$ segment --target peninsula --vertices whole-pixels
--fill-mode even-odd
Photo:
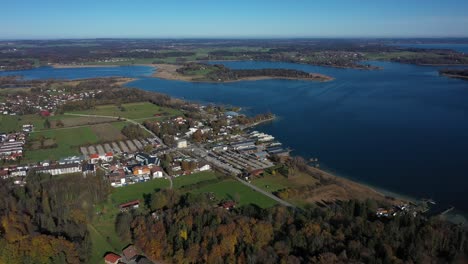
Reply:
[[[468,69],[441,69],[440,71],[439,69],[439,74],[450,78],[456,78],[461,79],[468,80]]]
[[[228,82],[248,80],[281,79],[291,79],[313,81],[329,81],[334,79],[325,75],[289,69],[241,69],[243,70],[231,69],[219,64],[191,63],[187,63],[183,65],[165,64],[153,64],[157,69],[153,76],[164,79],[197,82]]]

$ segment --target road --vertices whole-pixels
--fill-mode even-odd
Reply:
[[[281,204],[287,207],[295,208],[297,207],[293,205],[268,192],[260,188],[241,179],[237,177],[235,177],[235,179],[248,187],[258,192],[263,194],[263,195],[267,196]]]

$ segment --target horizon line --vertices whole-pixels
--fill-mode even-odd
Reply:
[[[26,37],[10,38],[0,38],[0,41],[23,41],[46,40],[122,40],[129,39],[152,40],[194,40],[198,39],[203,40],[259,40],[296,40],[319,39],[389,39],[387,40],[396,39],[468,39],[468,35],[466,36],[272,36],[258,37],[240,36],[236,37],[234,36],[230,37],[224,36],[177,36],[169,37],[171,36],[163,37],[34,37],[30,38]]]

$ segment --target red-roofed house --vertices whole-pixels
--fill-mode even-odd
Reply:
[[[109,162],[113,160],[113,153],[111,152],[107,152],[105,155],[105,161]]]
[[[119,263],[120,259],[121,261],[121,256],[118,255],[114,253],[109,253],[107,254],[106,254],[104,259],[106,264],[115,264]]]
[[[100,159],[98,154],[90,154],[89,159],[90,159],[90,163],[94,164],[98,163],[99,159]]]
[[[139,207],[140,202],[139,200],[136,200],[132,201],[122,204],[119,205],[120,210],[123,211],[127,211],[131,209],[134,209]]]

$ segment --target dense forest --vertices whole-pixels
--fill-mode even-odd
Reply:
[[[436,219],[427,219],[422,216],[403,215],[388,219],[375,217],[376,201],[370,200],[361,202],[353,200],[329,205],[323,208],[312,206],[299,211],[282,207],[262,209],[252,205],[230,210],[214,207],[205,195],[180,194],[171,190],[152,194],[147,200],[148,211],[155,213],[128,212],[119,214],[116,224],[116,230],[121,237],[130,238],[153,260],[161,260],[171,263],[404,263],[449,263],[459,261],[467,261],[467,231],[461,227]]]
[[[104,183],[101,176],[83,178],[83,174],[76,174],[60,177],[53,177],[43,174],[31,174],[25,187],[15,186],[9,180],[0,180],[0,217],[1,221],[0,230],[0,263],[86,263],[91,252],[91,243],[87,226],[93,214],[93,205],[107,198],[109,191],[108,184]]]
[[[282,78],[307,79],[320,80],[325,78],[325,76],[317,75],[302,71],[290,69],[231,69],[219,64],[213,65],[198,63],[187,63],[176,71],[183,75],[195,75],[199,80],[218,81],[230,81],[239,80],[245,78],[265,77]]]

